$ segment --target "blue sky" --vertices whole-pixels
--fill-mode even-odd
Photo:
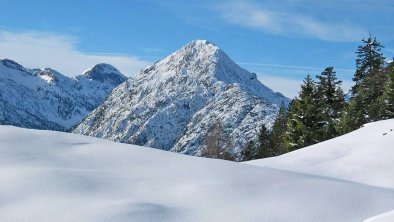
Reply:
[[[385,46],[384,53],[390,60],[394,55],[394,0],[346,0],[314,1],[310,0],[224,1],[201,1],[107,0],[76,0],[62,1],[58,0],[12,1],[0,0],[0,57],[10,58],[28,67],[52,67],[69,76],[78,74],[99,62],[111,63],[129,76],[151,63],[164,57],[194,39],[207,39],[220,47],[235,61],[243,67],[258,74],[260,80],[275,90],[280,91],[290,97],[295,96],[299,88],[299,84],[306,74],[317,75],[326,66],[335,66],[339,77],[344,80],[344,87],[349,88],[354,70],[355,51],[363,38],[372,33]]]

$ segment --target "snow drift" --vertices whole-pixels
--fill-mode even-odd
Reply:
[[[63,221],[95,221],[192,221],[280,221],[359,222],[394,208],[394,190],[374,187],[332,178],[304,174],[231,162],[180,155],[175,153],[111,142],[105,140],[67,133],[24,129],[10,126],[0,126],[0,221],[38,221],[42,222]],[[383,130],[382,126],[372,125],[365,128],[372,127]],[[384,122],[377,125],[386,125],[390,122]]]
[[[247,162],[250,164],[307,173],[332,177],[361,183],[370,185],[390,188],[394,188],[394,119],[370,123],[365,125],[360,129],[339,137],[317,144],[280,156],[271,158],[252,161]]]

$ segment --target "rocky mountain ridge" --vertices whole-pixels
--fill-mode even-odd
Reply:
[[[29,69],[9,59],[0,59],[0,124],[5,125],[14,125],[28,128],[58,130],[63,131],[67,130],[80,121],[89,113],[100,105],[114,87],[125,81],[126,77],[118,71],[113,66],[106,64],[99,64],[82,74],[73,78],[68,77],[50,68],[40,69]]]

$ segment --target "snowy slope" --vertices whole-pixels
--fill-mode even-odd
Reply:
[[[303,222],[308,221],[331,222],[360,222],[375,215],[394,209],[394,190],[374,187],[329,178],[217,160],[199,158],[130,145],[111,142],[95,138],[59,132],[32,130],[8,126],[0,126],[0,221],[78,222],[123,221],[190,221],[282,221]]]
[[[393,222],[394,220],[394,210],[388,212],[386,212],[370,218],[364,221],[365,222]]]
[[[20,126],[29,128],[65,130],[73,126],[94,109],[100,105],[114,87],[127,80],[121,73],[111,66],[106,64],[99,64],[76,78],[69,78],[49,68],[43,69],[27,69],[13,61],[8,59],[0,59],[0,124],[6,124]]]
[[[366,124],[363,128],[342,136],[277,157],[247,162],[251,164],[308,173],[338,178],[362,183],[375,186],[394,188],[394,119],[382,121]]]
[[[141,145],[193,155],[199,155],[203,147],[203,141],[213,123],[218,119],[222,121],[226,132],[230,133],[230,138],[236,138],[233,144],[232,150],[236,155],[244,145],[252,138],[256,136],[256,129],[263,124],[271,125],[280,104],[290,102],[283,95],[276,93],[258,81],[255,74],[249,72],[239,67],[219,48],[206,40],[195,40],[162,60],[143,70],[116,88],[102,105],[90,114],[73,132],[76,133],[105,138],[126,143]]]

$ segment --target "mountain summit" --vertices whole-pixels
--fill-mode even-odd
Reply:
[[[114,67],[112,65],[104,63],[101,63],[96,65],[79,76],[78,77],[78,78],[82,78],[82,77],[96,81],[101,83],[108,82],[114,85],[118,85],[126,80],[127,78]]]
[[[276,93],[258,81],[255,74],[249,72],[235,64],[223,51],[213,44],[205,40],[195,40],[163,59],[144,69],[114,89],[105,102],[90,114],[75,128],[74,133],[78,133],[88,135],[110,139],[116,141],[141,145],[193,155],[200,155],[205,145],[204,141],[210,132],[215,122],[220,121],[229,139],[234,138],[230,151],[236,156],[251,138],[256,137],[257,129],[263,124],[272,124],[280,104],[290,101],[280,93]]]

